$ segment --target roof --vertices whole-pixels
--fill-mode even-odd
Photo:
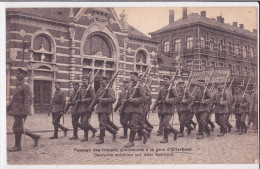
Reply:
[[[68,8],[9,8],[6,10],[8,13],[12,12],[16,14],[22,14],[28,16],[37,16],[42,18],[47,19],[58,21],[64,23],[68,22],[69,12],[70,9]],[[74,11],[74,12],[78,11],[77,7]]]
[[[128,35],[130,36],[142,38],[150,40],[152,39],[146,35],[135,28],[133,26],[129,25],[128,26]]]
[[[252,37],[257,37],[257,35],[255,33],[251,32],[248,30],[233,26],[229,24],[220,22],[212,18],[208,18],[197,14],[198,13],[192,13],[188,15],[187,18],[182,18],[169,24],[156,31],[149,33],[150,34],[155,34],[163,32],[174,29],[181,28],[188,25],[195,24],[202,24],[207,26],[211,26],[218,29],[223,29],[227,31],[231,31],[232,33],[236,33]]]

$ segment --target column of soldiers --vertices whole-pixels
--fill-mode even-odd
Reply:
[[[182,81],[173,86],[174,81],[170,80],[169,76],[164,76],[157,96],[153,105],[151,107],[151,93],[144,80],[144,76],[149,76],[147,72],[140,77],[137,72],[131,72],[130,82],[126,80],[123,81],[123,89],[115,106],[114,111],[119,113],[120,118],[120,122],[123,128],[123,134],[119,139],[124,139],[128,138],[128,129],[130,129],[129,142],[123,147],[127,148],[135,146],[135,140],[143,140],[143,144],[147,143],[149,137],[153,127],[148,120],[148,114],[150,111],[154,113],[157,111],[159,119],[159,128],[157,132],[157,136],[164,136],[160,143],[167,143],[169,134],[173,133],[173,140],[177,140],[178,137],[184,137],[184,130],[186,126],[188,137],[196,127],[196,123],[192,121],[194,113],[198,124],[198,128],[197,139],[203,139],[205,132],[208,137],[213,129],[209,127],[211,113],[215,113],[215,121],[220,127],[220,133],[217,135],[221,137],[228,132],[230,132],[232,127],[229,121],[230,114],[235,114],[237,131],[240,135],[246,133],[248,127],[245,122],[247,115],[252,119],[254,132],[258,132],[257,91],[255,87],[251,99],[246,92],[248,87],[240,85],[235,88],[235,93],[232,97],[231,87],[226,91],[226,83],[217,84],[216,91],[212,93],[204,79],[200,79],[191,93],[189,83]],[[60,124],[60,120],[67,111],[71,113],[73,130],[73,135],[69,140],[74,140],[78,139],[78,127],[84,131],[84,138],[80,141],[88,141],[88,134],[91,129],[93,138],[97,131],[90,123],[91,116],[94,111],[98,114],[99,126],[100,132],[99,139],[95,144],[103,144],[106,130],[113,135],[113,140],[116,140],[116,136],[119,129],[113,122],[113,106],[116,100],[115,93],[112,87],[115,78],[118,72],[110,79],[106,76],[101,76],[100,81],[101,86],[96,94],[91,86],[96,76],[90,82],[90,76],[84,76],[80,88],[78,83],[73,84],[74,91],[73,91],[66,106],[65,93],[60,88],[60,83],[56,81],[55,86],[56,90],[52,99],[50,109],[48,115],[52,114],[52,121],[54,128],[54,134],[49,139],[58,139],[58,127],[62,130],[66,136],[68,129]],[[21,151],[21,135],[25,134],[33,138],[37,147],[40,136],[33,134],[24,128],[25,117],[30,114],[30,107],[32,103],[32,99],[30,86],[24,84],[24,79],[27,75],[27,71],[20,68],[17,71],[18,84],[11,102],[7,107],[8,115],[14,116],[14,122],[13,129],[15,136],[15,146],[9,151]],[[174,116],[175,110],[179,114],[180,131],[176,130],[170,123]]]

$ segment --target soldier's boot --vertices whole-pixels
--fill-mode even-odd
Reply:
[[[163,130],[162,125],[159,124],[159,128],[157,132],[157,136],[162,136],[163,134]]]
[[[199,124],[199,126],[201,129],[199,131],[199,135],[198,133],[197,139],[203,139],[204,137],[205,125],[203,124]]]
[[[202,131],[201,132],[202,128],[202,124],[199,123],[198,131],[196,135],[200,135],[200,134]]]
[[[143,137],[143,144],[146,144],[148,140],[149,133],[147,132],[143,129],[142,128],[141,133]]]
[[[113,136],[113,141],[117,140],[116,139],[116,137],[117,131],[114,129],[109,125],[107,125],[106,128],[106,130],[112,134]]]
[[[213,122],[210,120],[207,122],[209,123],[211,127],[211,131],[214,131],[215,126]]]
[[[136,131],[130,131],[129,142],[123,147],[128,148],[135,146],[134,141],[136,133]]]
[[[136,140],[142,140],[142,134],[139,130],[138,133],[135,139]]]
[[[204,130],[207,135],[208,138],[210,136],[210,132],[211,130],[208,125],[205,125],[203,130],[203,132]]]
[[[184,125],[182,124],[180,124],[180,134],[179,132],[178,137],[184,137],[183,130],[184,132]]]
[[[163,140],[160,141],[160,143],[167,143],[168,141],[168,134],[169,130],[166,128],[165,130],[164,128],[164,132],[163,136],[164,134]]]
[[[34,141],[34,147],[37,147],[38,143],[39,138],[40,140],[40,135],[38,135],[34,134],[29,131],[25,130],[25,134],[32,138]]]
[[[220,137],[224,136],[223,126],[220,126],[220,133],[217,135]]]
[[[19,132],[15,133],[15,146],[10,149],[7,150],[10,152],[14,152],[23,150],[21,148],[21,141],[22,133],[17,133]]]
[[[92,132],[92,138],[94,138],[97,131],[93,126],[89,124],[89,127],[88,125],[89,130],[93,131]]]
[[[64,138],[67,134],[67,131],[69,131],[69,129],[60,124],[58,124],[58,127],[62,130],[63,130],[64,134]]]
[[[193,128],[191,128],[193,127],[189,124],[186,125],[187,129],[187,134],[190,135]]]
[[[236,132],[240,132],[240,130],[241,126],[239,121],[237,119],[236,121],[236,125],[237,129]]]
[[[49,137],[49,139],[57,139],[58,137],[58,131],[55,131],[53,135],[54,136]]]
[[[178,134],[179,132],[170,125],[170,127],[169,131],[173,133],[174,135],[174,141],[176,141],[178,136]]]
[[[118,131],[120,129],[113,123],[108,124],[115,130]]]
[[[78,133],[77,135],[78,127],[74,126],[73,129],[73,136],[70,138],[68,139],[71,140],[78,139]]]
[[[103,129],[100,129],[100,133],[99,140],[95,143],[98,144],[103,144],[104,142],[105,128],[101,128]]]
[[[244,133],[248,133],[247,132],[248,127],[246,125],[244,121],[243,124]]]
[[[197,129],[196,128],[196,126],[197,124],[192,120],[190,120],[190,122],[193,126],[193,130]]]
[[[120,136],[120,139],[124,139],[127,138],[127,132],[128,128],[127,125],[124,125],[123,128],[124,132],[123,130],[123,136]]]
[[[88,131],[90,130],[87,129],[85,130],[84,131],[84,136],[82,140],[80,141],[83,142],[88,141]]]
[[[228,131],[230,134],[232,127],[232,125],[228,122],[226,122],[226,126],[228,127]]]
[[[243,122],[240,122],[239,126],[240,124],[240,128],[239,135],[242,135],[244,132],[244,127]]]

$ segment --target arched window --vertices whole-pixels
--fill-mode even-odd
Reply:
[[[52,50],[52,44],[50,38],[49,39],[48,35],[42,34],[40,34],[36,36],[33,41],[33,60],[35,61],[48,62],[52,62],[52,59],[54,54]]]
[[[111,48],[107,40],[107,39],[100,35],[93,35],[88,38],[87,38],[84,49],[84,54],[87,55],[98,55],[105,56],[109,58],[112,58],[112,53]]]
[[[145,72],[148,66],[149,66],[148,63],[148,57],[147,59],[148,55],[147,52],[146,52],[143,50],[139,50],[136,55],[136,66],[135,64],[136,68],[136,71],[141,72]]]
[[[146,64],[146,53],[145,52],[141,50],[140,52],[139,50],[136,56],[136,61],[137,63]]]

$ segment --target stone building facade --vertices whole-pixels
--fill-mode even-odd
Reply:
[[[142,33],[127,23],[126,14],[123,12],[118,19],[113,8],[17,8],[6,10],[6,42],[7,47],[6,54],[7,94],[7,102],[11,99],[16,84],[15,71],[20,66],[28,68],[29,74],[25,81],[32,86],[34,113],[47,113],[51,98],[55,90],[54,85],[55,81],[61,82],[61,88],[66,94],[67,98],[72,91],[74,82],[81,82],[82,76],[90,74],[92,79],[97,70],[100,69],[100,75],[105,75],[112,77],[116,70],[121,71],[116,79],[113,87],[117,94],[120,92],[123,79],[129,79],[131,70],[143,72],[150,66],[152,68],[151,77],[153,78],[152,89],[153,94],[157,93],[159,85],[158,80],[158,66],[156,62],[158,43]],[[94,82],[93,87],[97,90],[100,85],[98,79]]]
[[[226,70],[230,71],[231,75],[228,82],[234,77],[234,85],[238,84],[242,82],[246,83],[251,75],[250,83],[252,84],[257,81],[258,46],[257,45],[257,29],[252,32],[245,30],[243,24],[237,24],[237,22],[233,22],[233,26],[224,22],[224,17],[218,15],[217,19],[211,18],[207,18],[206,11],[202,11],[200,15],[196,13],[187,14],[187,8],[183,8],[182,18],[175,21],[174,18],[174,10],[169,10],[169,24],[156,31],[149,33],[152,39],[160,42],[158,52],[158,62],[163,65],[173,69],[179,68],[191,71],[211,71],[213,68],[219,70]]]

